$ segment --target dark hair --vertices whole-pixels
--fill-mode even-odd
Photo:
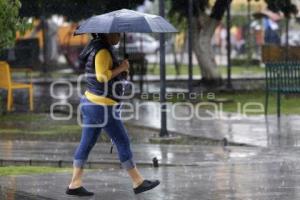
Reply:
[[[101,39],[99,38],[103,39],[107,37],[106,36],[104,33],[91,33],[93,39]]]
[[[92,38],[94,39],[98,39],[99,37],[99,33],[91,33]]]
[[[98,37],[97,34],[98,33],[91,33],[92,38],[95,39]]]

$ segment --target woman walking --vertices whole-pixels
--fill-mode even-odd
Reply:
[[[85,94],[80,101],[83,126],[81,140],[75,152],[73,164],[73,175],[65,194],[81,196],[90,196],[95,194],[86,190],[82,185],[83,168],[88,158],[89,153],[95,144],[99,136],[102,129],[104,129],[117,147],[119,158],[122,166],[128,173],[132,181],[133,189],[135,194],[141,193],[154,188],[161,183],[157,180],[153,181],[143,179],[134,162],[127,132],[120,118],[120,97],[123,93],[123,85],[116,82],[124,81],[124,72],[128,71],[129,63],[126,59],[119,64],[112,50],[112,45],[116,45],[120,40],[120,33],[110,33],[108,34],[92,34],[93,38],[89,45],[83,51],[79,58],[85,62],[87,87]]]

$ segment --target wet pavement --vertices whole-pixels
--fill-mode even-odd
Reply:
[[[213,163],[223,162],[232,164],[235,163],[248,163],[281,162],[287,161],[296,162],[300,161],[299,157],[300,153],[300,148],[298,147],[267,148],[259,147],[217,146],[195,145],[177,145],[155,144],[131,144],[135,161],[139,164],[150,166],[152,165],[152,160],[155,156],[159,160],[159,164],[163,166],[194,166],[209,165]],[[57,142],[35,141],[4,140],[6,141],[0,141],[0,165],[5,165],[6,162],[17,161],[22,161],[26,162],[31,160],[33,166],[35,161],[45,161],[43,163],[59,161],[64,161],[66,167],[72,167],[72,157],[78,142]],[[110,155],[110,144],[98,142],[91,153],[88,161],[92,163],[104,164],[110,162],[118,167],[119,162],[116,149]]]
[[[160,162],[174,165],[162,165],[158,168],[146,167],[140,167],[142,173],[146,178],[162,180],[161,186],[152,191],[138,195],[133,194],[129,178],[125,172],[117,166],[102,169],[100,166],[96,171],[87,172],[83,182],[85,186],[96,193],[95,197],[85,199],[120,199],[125,200],[139,199],[188,200],[193,199],[230,200],[234,199],[241,200],[295,200],[300,198],[300,166],[300,161],[299,157],[300,151],[299,147],[279,148],[235,147],[201,146],[171,145],[134,145],[133,148],[135,157],[138,162],[147,161],[156,155],[160,160]],[[0,177],[1,192],[0,196],[3,200],[26,199],[30,200],[37,199],[79,199],[66,196],[64,190],[71,177],[71,173],[61,173],[57,174],[50,174],[23,176],[14,176]],[[23,159],[44,157],[50,159],[70,159],[74,144],[38,142],[29,142],[8,141],[0,143],[2,160],[5,156],[10,159],[23,157]],[[99,143],[93,151],[90,160],[108,157],[102,148],[106,149],[106,145]]]
[[[167,107],[167,126],[169,131],[181,134],[203,138],[217,140],[222,140],[225,138],[232,143],[266,147],[298,146],[300,139],[300,116],[294,115],[282,116],[280,122],[275,115],[270,115],[266,119],[264,115],[249,115],[245,116],[240,114],[224,113],[217,111],[210,112],[204,109],[197,109],[199,104],[194,104],[190,107],[183,104],[174,106],[171,102]],[[67,85],[60,85],[54,86],[54,90],[55,98],[50,96],[50,85],[36,85],[35,92],[36,111],[50,113],[51,106],[58,103],[63,105],[54,107],[55,112],[58,107],[58,111],[63,111],[77,117],[77,109],[79,102],[79,98],[78,94],[81,90],[74,86],[72,88],[70,97],[68,97],[69,89]],[[130,102],[133,106],[133,113],[123,113],[124,117],[133,116],[129,120],[125,120],[125,123],[136,125],[145,128],[160,129],[160,104],[156,102],[133,100]],[[15,105],[17,111],[26,111],[27,94],[19,91],[15,93]],[[180,119],[186,117],[190,118],[184,120]]]
[[[222,200],[294,200],[300,199],[300,157],[300,149],[299,145],[300,137],[300,116],[283,116],[279,122],[275,116],[265,117],[261,115],[255,116],[244,116],[228,113],[217,113],[215,118],[199,120],[195,114],[190,120],[177,119],[168,112],[168,130],[179,134],[222,141],[225,137],[229,142],[240,144],[246,144],[246,146],[221,146],[138,144],[132,144],[134,157],[143,174],[147,178],[156,178],[161,180],[162,184],[156,189],[147,193],[134,196],[129,179],[125,172],[120,168],[116,150],[110,155],[110,143],[97,143],[89,158],[89,167],[98,169],[95,171],[88,171],[84,180],[86,187],[96,193],[94,197],[81,199],[130,199],[195,200],[201,199]],[[18,164],[23,165],[56,165],[66,167],[72,167],[72,156],[77,144],[72,142],[23,141],[7,140],[0,140],[0,165]],[[70,179],[70,173],[15,176],[0,177],[0,200],[24,200],[47,199],[59,200],[64,199],[79,199],[65,196],[64,191]],[[76,89],[72,88],[73,94],[67,99],[67,90],[62,87],[56,91],[57,98],[52,98],[50,94],[49,85],[38,85],[35,89],[35,100],[38,111],[49,112],[50,105],[57,102],[64,103],[69,102],[74,109],[74,116],[79,100]],[[160,112],[158,103],[150,102],[143,102],[143,106],[134,113],[139,118],[134,118],[126,122],[144,128],[159,130],[160,126]],[[15,95],[16,109],[23,109],[27,96],[18,91]],[[189,115],[189,107],[180,104],[174,111],[175,115],[183,117]],[[203,118],[211,117],[211,113],[202,109],[196,114]],[[152,168],[152,160],[154,156],[158,158],[160,164],[159,168]],[[138,105],[140,101],[134,100],[132,105]],[[107,167],[101,167],[108,164],[111,164]],[[122,113],[125,118],[126,113]]]
[[[262,160],[268,158],[268,152],[262,153],[266,150],[263,148],[254,148],[232,147],[214,146],[186,145],[141,144],[131,144],[135,161],[139,164],[151,166],[152,164],[152,160],[155,156],[159,161],[159,165],[170,166],[182,165],[189,166],[196,166],[204,162],[215,162],[225,160],[237,160],[245,157],[247,158],[254,157],[258,160]],[[30,160],[33,165],[35,161],[44,161],[44,163],[53,163],[63,161],[67,167],[71,167],[72,157],[78,143],[70,142],[57,142],[35,141],[18,141],[6,140],[4,141],[0,141],[0,165],[7,165],[7,163],[13,163],[13,161],[24,162],[27,166]],[[116,149],[114,149],[113,154],[110,154],[110,144],[98,142],[93,149],[93,150],[89,157],[89,163],[108,163],[117,164],[119,163]]]
[[[177,133],[191,136],[221,140],[225,138],[230,142],[238,144],[243,144],[256,146],[269,147],[299,146],[300,140],[300,116],[296,115],[282,116],[279,122],[276,116],[272,115],[265,118],[265,115],[249,115],[245,116],[240,114],[216,112],[209,111],[200,109],[196,109],[197,105],[193,105],[192,108],[183,104],[174,107],[174,104],[168,104],[167,108],[168,112],[167,117],[167,126],[169,131]],[[135,109],[139,112],[134,115],[139,117],[128,120],[128,123],[145,127],[160,129],[160,104],[153,102],[143,102],[142,106],[140,106],[140,109]],[[133,105],[141,105],[141,103],[137,99]],[[181,118],[192,116],[190,119],[182,120]]]
[[[145,200],[155,199],[170,200],[196,200],[200,199],[207,200],[246,200],[250,199],[261,200],[295,200],[300,198],[299,187],[299,179],[297,175],[299,175],[299,163],[292,163],[292,168],[286,163],[282,165],[274,165],[274,163],[268,163],[264,164],[240,165],[226,165],[222,164],[206,167],[193,168],[191,167],[168,167],[155,169],[151,168],[143,168],[141,171],[145,177],[162,180],[162,184],[152,191],[138,195],[133,194],[129,179],[124,171],[113,169],[105,171],[91,172],[86,173],[84,182],[87,188],[95,192],[95,196],[91,198],[80,198],[80,199],[104,199],[111,200],[117,199],[128,200],[136,199]],[[79,198],[66,196],[64,190],[70,179],[71,174],[50,175],[39,175],[1,178],[0,182],[8,187],[13,188],[17,191],[21,190],[51,199],[78,199]],[[12,200],[15,194],[11,192]]]

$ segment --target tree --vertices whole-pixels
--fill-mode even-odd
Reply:
[[[264,0],[267,2],[268,6],[269,9],[275,12],[281,12],[284,14],[285,18],[285,26],[286,36],[285,41],[286,39],[285,52],[285,60],[288,61],[289,55],[289,33],[289,22],[292,14],[296,15],[298,12],[296,5],[292,4],[291,0],[280,0],[282,1],[276,0]]]
[[[36,1],[28,0],[21,0],[22,6],[20,10],[20,15],[30,17],[36,17],[38,18],[42,16],[48,17],[54,14],[62,15],[66,17],[68,21],[73,21],[77,22],[77,21],[93,16],[91,15],[102,14],[107,12],[124,8],[134,8],[139,5],[143,4],[144,0],[123,0],[125,1],[115,0],[104,1],[94,0],[53,0],[49,1],[43,0],[34,0]]]
[[[13,45],[15,41],[17,31],[21,31],[23,34],[25,31],[27,27],[28,29],[28,25],[25,20],[19,17],[19,9],[21,5],[19,1],[17,0],[0,0],[0,11],[1,9],[0,16],[0,50],[3,49],[7,48]]]
[[[296,15],[298,12],[297,6],[292,3],[291,0],[265,0],[268,6],[268,9],[272,10],[274,12],[282,12],[285,16],[286,18],[290,18],[292,14]]]
[[[47,26],[46,19],[51,16],[55,14],[65,16],[68,21],[78,22],[79,21],[95,15],[123,8],[133,8],[138,5],[143,4],[144,0],[129,0],[125,1],[113,0],[108,1],[90,0],[47,0],[21,0],[22,5],[20,11],[20,15],[26,17],[35,17],[41,19],[41,25],[43,32],[43,36],[44,44],[48,43],[46,42],[47,34]],[[45,45],[43,53],[44,55],[44,71],[47,71],[47,66],[49,62],[49,48]]]
[[[216,28],[222,19],[226,10],[227,6],[231,4],[231,0],[216,0],[211,8],[209,4],[209,0],[193,0],[193,18],[192,22],[193,32],[193,50],[196,56],[199,66],[201,69],[202,77],[203,81],[214,82],[221,80],[221,75],[215,62],[213,50],[211,46],[211,40]],[[169,14],[178,21],[182,22],[188,14],[188,1],[184,0],[177,0],[175,1],[171,1],[171,8]]]
[[[201,69],[202,77],[205,82],[219,82],[221,76],[214,58],[214,54],[211,45],[211,40],[216,28],[221,21],[226,11],[226,8],[231,5],[231,0],[215,0],[214,4],[211,6],[209,0],[193,0],[193,22],[192,20],[193,27],[193,50],[196,56],[199,66]],[[188,12],[188,0],[180,0],[172,1],[172,0],[168,2],[171,4],[170,7],[169,15],[178,22],[182,23],[187,20]],[[283,12],[286,16],[290,16],[290,14],[297,12],[296,6],[291,3],[291,0],[264,0],[267,4],[269,9],[275,12]],[[247,1],[245,0],[245,4]]]

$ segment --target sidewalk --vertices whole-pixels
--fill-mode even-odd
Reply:
[[[96,193],[95,197],[85,199],[102,199],[113,200],[117,199],[128,200],[136,199],[147,200],[153,199],[176,200],[204,199],[219,200],[229,200],[233,199],[244,200],[248,199],[263,200],[292,200],[300,198],[299,178],[295,175],[300,174],[300,161],[299,157],[300,149],[296,147],[282,148],[232,147],[223,148],[219,146],[195,146],[167,145],[133,145],[134,154],[137,162],[146,162],[154,156],[159,157],[161,163],[176,164],[172,166],[162,166],[158,168],[146,167],[140,167],[142,174],[147,178],[162,180],[161,185],[154,190],[137,196],[133,194],[130,181],[125,171],[116,166],[105,170],[99,167],[97,171],[87,172],[84,181],[85,186]],[[71,173],[52,174],[0,177],[0,195],[1,199],[8,200],[7,196],[13,196],[15,200],[21,200],[50,199],[54,200],[69,199],[79,199],[66,196],[64,191],[71,177]],[[40,142],[0,141],[0,148],[1,159],[16,159],[20,158],[27,159],[70,159],[76,143]],[[99,159],[116,159],[115,155],[106,154],[108,145],[98,143],[92,153],[90,160]]]
[[[264,115],[254,116],[243,116],[232,113],[217,113],[218,115],[212,119],[207,119],[213,115],[204,110],[199,110],[199,115],[201,119],[194,114],[191,120],[181,120],[174,118],[175,116],[184,117],[189,116],[189,107],[182,105],[177,105],[172,114],[170,114],[172,109],[169,103],[167,109],[169,111],[167,115],[167,127],[170,132],[186,135],[215,140],[221,140],[225,138],[230,142],[237,144],[244,144],[252,146],[271,147],[298,146],[300,139],[300,116],[282,116],[280,122],[278,122],[277,117],[273,115],[270,116],[266,119]],[[139,118],[134,118],[127,122],[138,126],[151,128],[160,129],[160,104],[155,102],[148,102],[143,104],[135,115]],[[140,100],[134,101],[134,105],[139,105]]]
[[[236,154],[250,156],[259,155],[265,149],[261,148],[253,148],[235,147],[225,148],[221,146],[180,145],[169,145],[147,144],[131,144],[135,160],[139,165],[148,166],[146,167],[152,166],[152,160],[155,156],[159,161],[159,165],[166,166],[197,166],[205,163],[234,160],[236,161],[240,159],[240,156],[235,157]],[[70,142],[57,142],[35,141],[17,141],[8,140],[6,141],[0,141],[0,165],[6,165],[15,161],[28,165],[30,160],[32,165],[42,162],[54,165],[58,163],[59,161],[63,163],[63,166],[72,167],[72,162],[73,154],[78,143]],[[115,147],[112,155],[110,152],[110,144],[98,142],[95,146],[91,154],[90,154],[87,167],[93,167],[93,165],[106,164],[110,163],[114,166],[119,168],[119,161]]]
[[[222,163],[230,164],[239,163],[239,164],[246,163],[282,162],[287,161],[295,162],[300,161],[300,147],[284,147],[280,148],[276,147],[271,148],[255,147],[247,147],[229,146],[225,147],[221,146],[191,145],[173,145],[151,144],[131,144],[132,148],[134,159],[138,165],[142,165],[148,167],[152,167],[152,160],[155,156],[159,161],[159,165],[164,167],[189,166],[193,167],[198,166],[207,166]],[[5,166],[6,162],[18,161],[23,162],[27,165],[31,159],[33,166],[35,161],[44,161],[44,163],[54,163],[59,161],[63,161],[66,167],[72,167],[73,154],[78,143],[70,142],[56,142],[36,141],[0,140],[0,164]],[[110,163],[115,167],[120,168],[119,162],[116,150],[115,148],[112,155],[110,152],[110,144],[98,142],[90,155],[88,161],[91,165],[88,164],[87,167],[91,166],[95,163],[100,165]]]
[[[265,115],[251,116],[243,116],[232,113],[217,113],[217,116],[211,119],[206,119],[212,115],[212,114],[201,108],[198,113],[192,113],[193,117],[188,120],[176,120],[168,111],[167,118],[167,127],[170,132],[207,139],[218,140],[223,140],[225,137],[229,142],[237,144],[243,144],[251,146],[273,147],[296,146],[300,145],[300,116],[294,115],[282,116],[279,124],[276,115],[269,115],[266,121]],[[136,109],[133,112],[134,118],[128,121],[125,120],[125,123],[132,124],[143,129],[149,128],[158,131],[160,130],[160,104],[156,102],[144,101],[140,107],[140,109]],[[49,89],[42,86],[36,87],[35,99],[36,105],[39,105],[39,112],[45,112],[50,113],[49,109],[52,104],[60,102],[65,103],[65,99],[59,100],[51,97]],[[27,100],[26,93],[16,92],[15,104],[17,110],[28,109],[24,104]],[[74,117],[78,116],[76,113],[79,100],[77,90],[74,90],[73,95],[66,101],[71,104],[74,112]],[[175,110],[173,113],[180,117],[185,117],[189,115],[189,107],[182,105],[177,105]],[[59,93],[62,97],[69,91],[65,88],[57,88],[55,93]],[[135,109],[141,102],[140,100],[134,100],[132,102]],[[168,106],[169,111],[172,104],[171,103]],[[197,114],[203,119],[200,119],[195,115]],[[69,111],[67,108],[67,114]]]
[[[127,200],[151,200],[155,199],[172,200],[230,200],[234,199],[241,200],[295,200],[300,198],[299,191],[299,179],[294,174],[299,172],[299,162],[297,163],[284,163],[281,165],[274,165],[274,163],[242,165],[220,165],[205,167],[194,168],[190,167],[172,168],[163,168],[155,169],[143,168],[141,171],[145,177],[161,180],[161,185],[149,192],[138,195],[133,194],[130,181],[125,172],[115,169],[104,171],[86,173],[84,182],[86,188],[95,192],[95,196],[90,198],[86,197],[81,199],[106,200],[114,200],[118,199]],[[64,194],[65,188],[68,184],[72,174],[61,174],[57,175],[49,174],[47,175],[38,175],[0,178],[0,184],[13,189],[3,191],[13,196],[17,196],[14,200],[50,199],[54,200],[75,199],[79,197],[69,197]],[[34,199],[35,194],[40,196]],[[291,171],[290,167],[294,168]]]

